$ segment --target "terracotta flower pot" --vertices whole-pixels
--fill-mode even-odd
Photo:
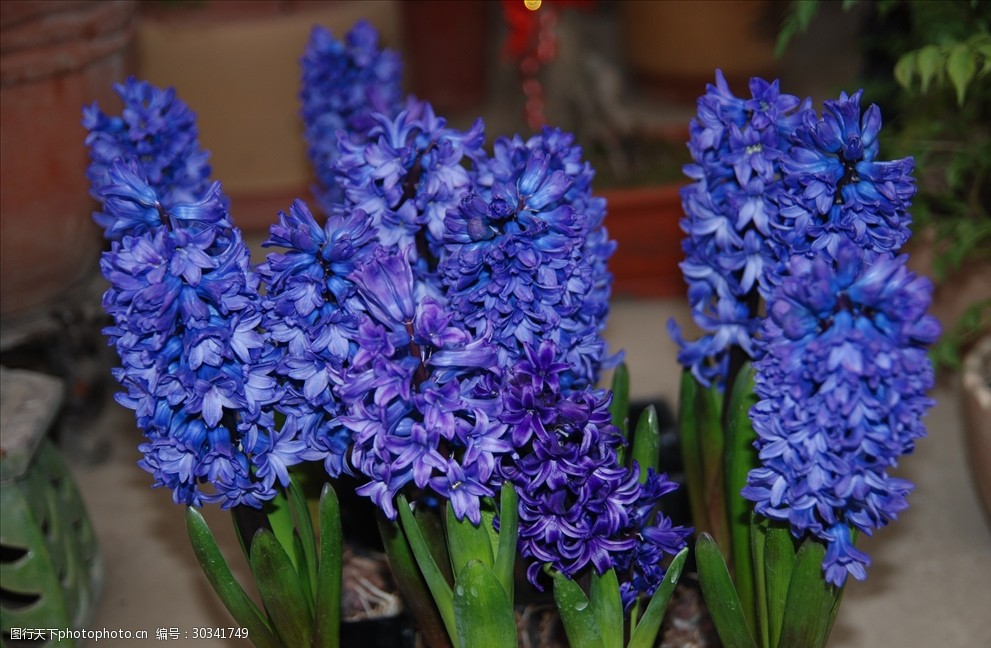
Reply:
[[[490,29],[487,24],[488,2],[450,2],[443,0],[420,0],[414,3],[400,3],[407,55],[405,68],[410,92],[420,98],[431,102],[440,114],[473,110],[485,100],[486,87],[487,47],[486,37]]]
[[[233,219],[242,230],[264,236],[280,210],[287,209],[295,197],[311,200],[309,189],[314,180],[303,134],[303,123],[299,116],[300,60],[314,24],[323,26],[341,39],[359,18],[368,20],[379,30],[383,47],[401,49],[398,6],[391,2],[272,0],[226,0],[182,3],[143,3],[136,44],[139,76],[159,87],[172,87],[197,116],[200,144],[210,152],[211,178],[221,181],[231,201]]]
[[[751,76],[773,76],[777,68],[774,52],[777,19],[775,3],[764,0],[741,2],[734,0],[712,0],[707,2],[653,2],[629,1],[621,3],[621,20],[625,55],[633,72],[644,88],[677,100],[694,101],[706,84],[712,82],[714,69],[721,68],[732,87],[745,87]]]
[[[685,258],[681,248],[682,233],[678,224],[683,214],[679,185],[662,185],[653,187],[605,190],[599,193],[607,202],[607,214],[605,224],[611,238],[617,242],[618,248],[610,262],[610,269],[614,275],[613,294],[640,297],[684,297],[687,289],[678,264]]]
[[[967,449],[976,488],[985,508],[989,521],[991,521],[991,335],[987,335],[977,344],[965,358],[962,375],[964,407],[964,423]]]
[[[85,131],[81,125],[81,107],[96,100],[106,107],[115,101],[112,84],[124,78],[128,70],[127,48],[133,31],[135,5],[130,2],[66,2],[32,1],[1,3],[0,8],[0,33],[3,41],[0,69],[2,100],[0,151],[2,184],[0,276],[2,280],[2,303],[0,317],[7,318],[45,310],[64,297],[71,286],[93,270],[102,245],[98,229],[90,220],[95,204],[90,200],[85,172],[88,162],[84,143]]]

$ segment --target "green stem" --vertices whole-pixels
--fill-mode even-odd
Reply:
[[[419,626],[427,645],[438,648],[451,648],[452,645],[439,611],[416,562],[411,549],[398,523],[387,518],[381,511],[377,511],[376,517],[381,538],[394,576],[405,601],[410,608]]]

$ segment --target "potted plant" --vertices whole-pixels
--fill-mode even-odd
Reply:
[[[86,107],[92,193],[102,206],[94,216],[111,245],[100,266],[110,285],[102,303],[113,321],[106,331],[120,358],[121,403],[132,409],[145,436],[140,464],[187,509],[190,538],[208,578],[249,639],[260,645],[339,645],[342,547],[337,487],[350,488],[371,502],[392,570],[427,642],[439,646],[516,646],[514,603],[523,587],[548,588],[571,646],[643,647],[655,644],[666,606],[686,562],[688,528],[675,524],[658,506],[676,485],[659,471],[660,437],[656,411],[630,419],[628,375],[602,339],[611,293],[607,262],[616,247],[604,229],[605,201],[591,190],[593,170],[570,133],[548,127],[529,137],[501,137],[486,151],[481,119],[465,130],[450,127],[426,102],[400,95],[393,57],[378,50],[373,28],[361,22],[343,43],[315,28],[303,62],[302,115],[318,178],[318,216],[300,199],[279,214],[264,245],[275,250],[254,267],[221,184],[212,180],[193,114],[176,93],[133,78],[116,88],[127,108],[119,115]],[[925,348],[939,333],[927,311],[931,287],[892,253],[909,238],[905,210],[914,190],[910,160],[878,161],[879,108],[861,109],[862,92],[826,102],[822,114],[766,79],[750,79],[750,97],[737,97],[718,70],[691,123],[689,185],[681,192],[689,301],[703,337],[689,343],[671,326],[684,368],[678,419],[700,532],[695,553],[705,597],[724,643],[745,646],[824,646],[847,577],[864,578],[868,557],[854,546],[857,534],[886,525],[902,507],[911,485],[886,473],[921,434],[932,376]],[[263,605],[256,605],[231,575],[196,507],[210,503],[231,509]],[[319,477],[320,500],[308,501],[300,471],[308,467]],[[597,387],[604,369],[616,365],[610,390]]]
[[[121,360],[119,401],[133,409],[146,438],[141,465],[187,509],[191,541],[209,579],[245,634],[259,645],[337,645],[341,591],[341,515],[333,487],[322,486],[314,525],[299,476],[302,465],[315,463],[322,482],[357,478],[356,494],[371,500],[395,578],[430,645],[482,646],[515,644],[514,592],[517,555],[528,563],[524,584],[551,588],[572,644],[582,637],[630,638],[631,645],[652,645],[685,558],[685,528],[674,526],[656,506],[676,486],[657,470],[657,418],[648,414],[631,427],[622,385],[610,392],[595,387],[602,368],[612,361],[601,338],[610,293],[606,262],[614,249],[603,230],[604,202],[591,194],[591,171],[569,133],[549,128],[529,138],[499,138],[491,154],[484,150],[481,120],[464,132],[447,126],[428,103],[401,96],[394,56],[378,50],[374,28],[359,22],[342,42],[316,27],[303,60],[302,110],[311,157],[318,167],[320,224],[304,201],[295,201],[272,226],[265,246],[282,248],[254,267],[220,182],[211,182],[206,152],[199,145],[195,116],[176,93],[133,78],[116,88],[127,108],[119,116],[86,107],[92,193],[102,206],[94,217],[111,243],[100,265],[110,284],[103,303],[113,322],[107,332]],[[256,605],[231,575],[196,507],[213,502],[231,510],[263,604]]]
[[[991,336],[986,336],[966,355],[962,368],[962,382],[964,393],[964,407],[968,454],[976,483],[978,494],[991,521]]]

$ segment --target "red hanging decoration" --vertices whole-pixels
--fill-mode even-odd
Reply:
[[[555,28],[558,18],[558,8],[571,7],[588,8],[595,4],[593,0],[503,0],[502,4],[505,19],[509,27],[503,54],[516,61],[521,87],[525,96],[524,115],[528,126],[535,131],[546,125],[544,89],[539,77],[540,69],[556,57],[558,44]]]

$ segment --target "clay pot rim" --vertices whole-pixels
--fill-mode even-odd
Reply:
[[[973,394],[983,409],[991,409],[991,383],[986,373],[985,366],[991,364],[991,334],[986,334],[964,358],[962,373],[963,386],[969,392]]]
[[[120,52],[131,42],[135,31],[137,6],[129,2],[61,3],[41,2],[42,9],[35,13],[26,12],[15,19],[9,19],[0,24],[0,30],[3,34],[3,55],[0,61],[0,84],[4,87],[37,81],[82,70],[91,64]]]

